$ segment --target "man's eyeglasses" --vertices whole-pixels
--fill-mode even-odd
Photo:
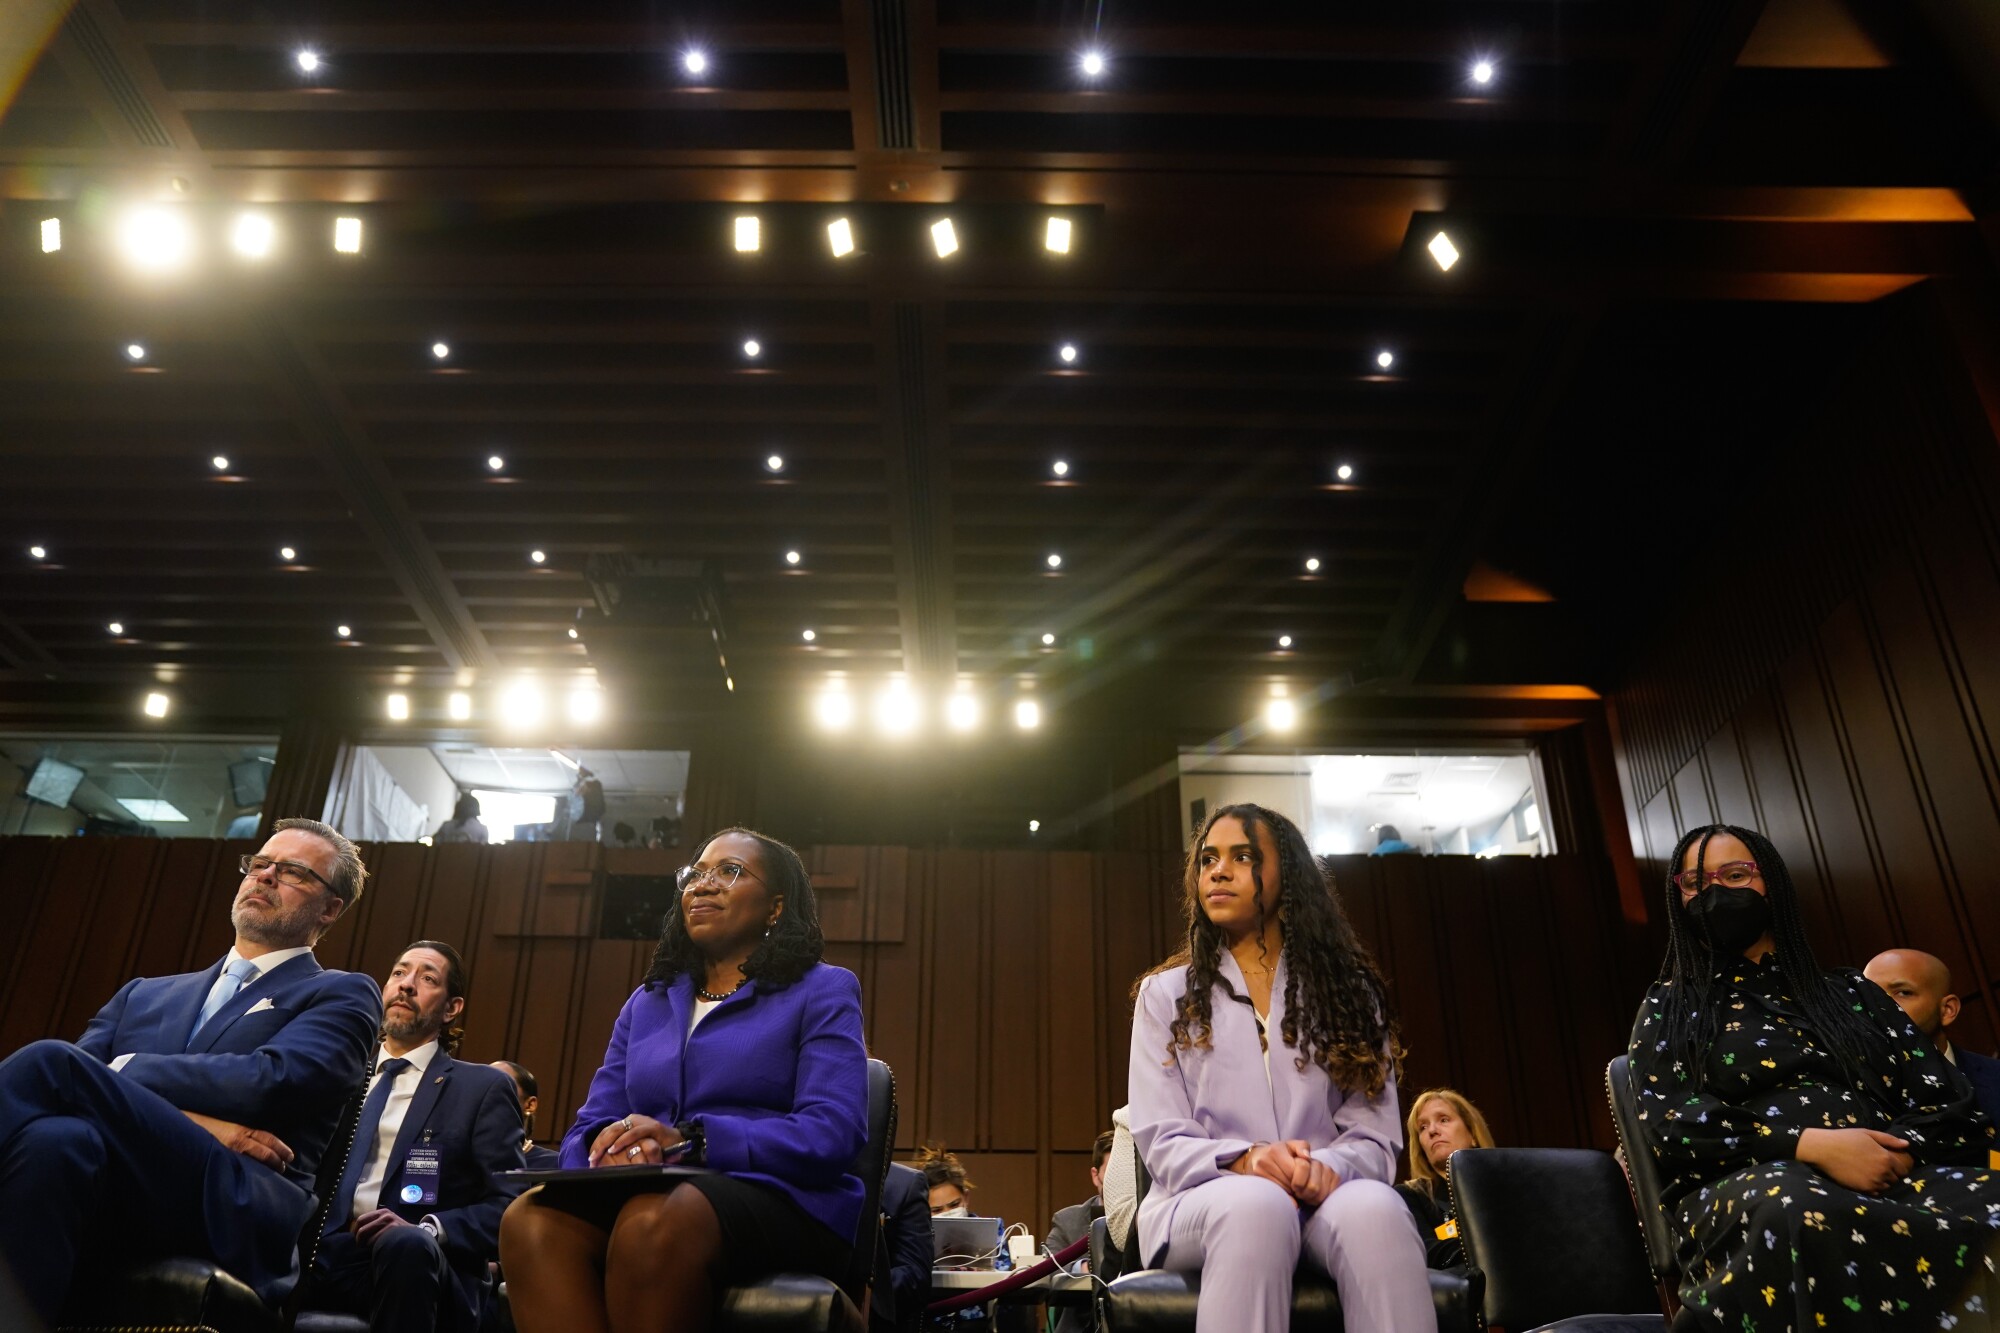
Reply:
[[[246,876],[261,875],[268,871],[273,872],[280,883],[296,889],[304,889],[315,883],[331,892],[337,892],[329,882],[309,867],[297,862],[273,859],[258,855],[243,855],[239,861],[241,871]]]
[[[1710,881],[1731,888],[1748,887],[1761,873],[1754,862],[1730,862],[1712,871],[1693,869],[1682,871],[1672,876],[1673,883],[1685,894],[1699,893]]]
[[[747,867],[737,862],[725,862],[712,867],[693,865],[683,866],[676,873],[677,889],[685,894],[704,882],[712,883],[719,892],[726,892],[732,889],[741,878],[747,877],[758,882],[762,882],[757,876],[748,871]]]

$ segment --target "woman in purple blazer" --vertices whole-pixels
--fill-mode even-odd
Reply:
[[[858,981],[851,972],[822,963],[823,943],[808,871],[791,847],[744,829],[729,829],[712,837],[680,875],[679,907],[667,915],[651,970],[616,1019],[604,1061],[562,1146],[562,1166],[580,1168],[678,1160],[713,1170],[665,1191],[632,1194],[586,1186],[541,1185],[514,1202],[502,1223],[501,1250],[514,1317],[522,1333],[678,1333],[709,1328],[717,1291],[774,1271],[810,1271],[838,1279],[847,1264],[865,1192],[850,1167],[866,1135],[866,1062]]]
[[[1180,951],[1139,982],[1130,1059],[1130,1126],[1153,1183],[1137,1212],[1141,1253],[1147,1266],[1201,1271],[1198,1333],[1280,1333],[1289,1326],[1292,1275],[1302,1253],[1335,1280],[1349,1328],[1415,1333],[1435,1327],[1422,1242],[1392,1183],[1401,1136],[1395,1081],[1401,1051],[1379,973],[1298,828],[1278,813],[1247,803],[1218,809],[1195,839],[1185,871],[1187,937]]]

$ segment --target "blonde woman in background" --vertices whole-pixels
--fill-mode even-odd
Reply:
[[[1416,1097],[1407,1118],[1406,1135],[1410,1165],[1409,1179],[1396,1187],[1416,1221],[1424,1241],[1428,1268],[1447,1269],[1463,1266],[1466,1261],[1460,1241],[1449,1183],[1450,1154],[1464,1148],[1494,1148],[1495,1141],[1481,1111],[1460,1093],[1447,1087],[1426,1090]]]

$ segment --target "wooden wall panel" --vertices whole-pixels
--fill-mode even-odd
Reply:
[[[1054,1209],[1087,1197],[1087,1150],[1125,1096],[1133,981],[1168,952],[1182,930],[1178,857],[1157,853],[997,853],[842,847],[807,850],[815,873],[851,877],[860,913],[884,938],[835,943],[829,955],[860,974],[870,1047],[898,1072],[902,1155],[929,1139],[965,1155],[987,1207],[1042,1233]],[[1566,1145],[1600,1141],[1599,1070],[1623,1044],[1639,982],[1617,967],[1623,920],[1608,863],[1572,857],[1494,863],[1460,858],[1345,858],[1334,869],[1358,930],[1383,959],[1411,1055],[1404,1088],[1451,1083],[1482,1104],[1508,1141]],[[558,1140],[585,1094],[617,1014],[650,962],[651,942],[592,939],[599,883],[573,846],[517,844],[500,847],[365,847],[375,874],[360,907],[321,943],[322,962],[382,976],[411,939],[442,938],[460,945],[471,972],[465,1058],[522,1060],[542,1081],[538,1138]],[[8,910],[25,926],[0,992],[3,1051],[47,1034],[72,1037],[140,960],[155,974],[209,965],[226,948],[235,843],[0,839],[0,873],[19,886]],[[612,852],[621,873],[663,873],[675,862],[671,853]]]

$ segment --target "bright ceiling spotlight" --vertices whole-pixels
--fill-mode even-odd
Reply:
[[[1321,560],[1317,557],[1308,557],[1304,563],[1304,567],[1307,572],[1317,572],[1321,567]]]
[[[1277,646],[1282,650],[1289,650],[1293,645],[1293,638],[1289,634],[1279,635],[1277,642]]]
[[[830,248],[834,257],[839,258],[844,257],[854,252],[855,244],[852,226],[848,218],[839,218],[828,224],[827,230]]]
[[[168,716],[170,705],[169,696],[159,692],[150,692],[145,697],[143,704],[143,711],[146,716],[158,719]]]
[[[1057,459],[1052,465],[1052,474],[1059,478],[1067,476],[1070,470],[1070,466],[1066,460]]]
[[[1336,470],[1336,475],[1339,480],[1343,482],[1351,480],[1354,474],[1354,468],[1348,464],[1341,464]]]
[[[500,719],[504,725],[517,729],[532,727],[541,721],[546,710],[546,701],[542,690],[532,681],[516,681],[502,693],[499,702]]]
[[[1048,568],[1052,570],[1058,569],[1062,566],[1063,558],[1059,553],[1051,553],[1046,556],[1045,561]]]
[[[284,546],[279,549],[280,559],[288,563],[293,562],[297,559],[297,553],[296,548],[289,546]]]
[[[44,560],[47,556],[47,549],[43,546],[38,544],[28,547],[29,553],[34,560]]]
[[[978,725],[980,709],[977,697],[961,688],[948,697],[946,704],[946,718],[949,729],[963,734],[972,730]]]
[[[227,472],[231,461],[224,455],[219,454],[212,457],[211,462],[213,468],[218,472]]]
[[[449,357],[451,350],[448,344],[442,341],[432,343],[430,350],[435,360],[443,361]]]
[[[1474,61],[1470,68],[1469,75],[1471,82],[1482,87],[1489,85],[1493,82],[1497,71],[1494,62],[1489,59],[1482,58]]]
[[[317,71],[321,64],[321,57],[310,48],[297,51],[294,58],[297,68],[304,73],[312,73]]]
[[[804,642],[809,643],[815,642],[817,637],[815,630],[808,628],[802,631],[802,638]]]
[[[571,689],[567,697],[567,713],[570,721],[580,725],[591,725],[597,723],[603,716],[603,691],[592,684]]]
[[[815,704],[815,715],[820,725],[830,731],[844,731],[853,724],[854,712],[853,699],[841,684],[833,683],[820,693]]]
[[[1040,821],[1037,819],[1032,819],[1028,821],[1028,830],[1031,835],[1038,834],[1040,827]]]
[[[335,218],[333,238],[333,246],[336,252],[344,254],[359,254],[362,249],[363,237],[362,220],[358,217],[343,216]]]
[[[761,246],[761,220],[755,215],[744,215],[734,218],[734,247],[737,252],[758,252]]]
[[[1046,222],[1044,248],[1051,253],[1066,254],[1070,252],[1073,229],[1071,220],[1065,217],[1051,215]]]
[[[956,252],[960,248],[952,219],[944,218],[931,225],[930,232],[938,258],[945,258]]]
[[[116,621],[108,622],[107,629],[112,636],[123,636],[125,628],[122,622]]]
[[[61,223],[59,218],[44,218],[40,224],[40,237],[42,253],[50,253],[60,251],[62,247]]]
[[[341,624],[336,626],[336,636],[342,639],[350,639],[352,634],[351,626],[345,624]]]
[[[784,554],[784,559],[787,564],[791,566],[796,566],[800,564],[802,559],[802,554],[797,549],[787,550]]]
[[[490,471],[497,472],[502,471],[505,466],[505,461],[502,456],[495,454],[489,456],[486,461]]]
[[[239,256],[252,259],[268,258],[275,248],[276,231],[275,224],[269,216],[261,213],[243,213],[236,218],[231,231],[231,247]]]
[[[533,549],[529,554],[529,558],[532,563],[539,565],[546,563],[547,558],[546,551],[539,549]]]
[[[1032,699],[1021,699],[1016,702],[1014,709],[1014,719],[1016,727],[1021,730],[1034,730],[1040,726],[1042,718],[1039,703]]]
[[[1459,261],[1460,253],[1447,234],[1439,230],[1426,247],[1441,270],[1448,271]]]
[[[1380,369],[1385,371],[1391,368],[1395,362],[1395,354],[1389,350],[1383,349],[1376,354],[1375,362]]]
[[[681,63],[686,73],[694,75],[700,75],[708,69],[708,58],[704,52],[697,48],[688,50],[683,54]]]
[[[1078,348],[1074,344],[1066,343],[1059,348],[1059,357],[1066,364],[1073,364],[1077,361],[1079,354]]]
[[[572,626],[567,629],[567,637],[573,641],[580,639],[580,633],[576,627]]]
[[[1268,729],[1281,732],[1290,730],[1296,725],[1298,714],[1296,705],[1291,699],[1281,697],[1268,700],[1264,710],[1264,719]]]
[[[1052,633],[1045,633],[1041,637],[1041,642],[1045,647],[1054,645],[1056,641],[1056,636]]]
[[[882,734],[892,737],[908,737],[916,728],[919,712],[918,701],[905,682],[893,681],[876,696],[874,707],[874,715],[877,728]]]
[[[472,697],[467,693],[460,691],[449,694],[447,702],[448,716],[455,721],[468,721],[472,714]]]
[[[401,693],[391,693],[386,697],[385,704],[386,716],[393,721],[407,721],[410,715],[410,705],[408,695]]]
[[[147,355],[147,348],[142,344],[136,342],[125,345],[124,353],[130,361],[137,362],[144,361]]]
[[[1104,55],[1100,50],[1092,49],[1081,54],[1079,64],[1082,71],[1086,76],[1093,78],[1101,76],[1105,71],[1107,63]]]
[[[775,453],[768,456],[764,462],[768,472],[776,473],[783,471],[785,464],[783,456]]]
[[[192,255],[193,237],[186,220],[178,210],[164,207],[151,206],[134,209],[124,216],[117,230],[118,246],[128,262],[139,269],[150,272],[167,272],[185,265]]]
[[[746,358],[755,359],[760,356],[762,348],[760,343],[755,339],[746,339],[742,345],[742,353]]]

